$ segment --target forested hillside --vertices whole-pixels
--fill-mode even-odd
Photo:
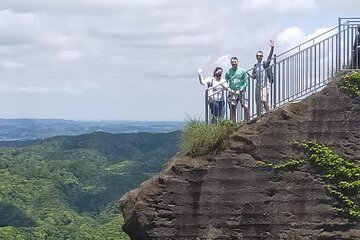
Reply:
[[[159,171],[164,162],[175,154],[178,150],[178,142],[179,132],[165,133],[150,133],[112,134],[99,132],[85,135],[69,137],[56,137],[37,142],[30,146],[21,148],[12,148],[6,147],[0,148],[0,239],[55,239],[127,239],[126,235],[120,229],[123,220],[116,207],[118,199],[126,192],[136,187],[143,181]]]

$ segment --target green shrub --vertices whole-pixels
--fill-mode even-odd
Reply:
[[[295,141],[293,144],[302,150],[306,155],[306,159],[310,162],[311,166],[315,168],[323,180],[327,184],[326,188],[338,201],[333,209],[339,213],[353,220],[358,221],[360,220],[360,166],[359,166],[352,162],[347,161],[337,155],[328,147],[315,141],[305,142],[303,143]],[[258,161],[258,165],[266,167],[270,167],[276,170],[294,170],[306,162],[303,160],[299,160],[291,159],[284,163],[274,164],[262,161]]]
[[[228,143],[229,136],[233,133],[236,128],[236,124],[229,120],[225,120],[215,125],[207,125],[202,122],[198,120],[190,120],[185,126],[183,131],[181,135],[181,152],[185,154],[193,157],[198,156],[202,156],[208,154],[212,152],[217,152],[223,150]]]
[[[331,194],[332,194],[338,199],[338,206],[333,209],[346,215],[355,220],[360,221],[360,215],[360,166],[345,160],[334,153],[326,146],[315,141],[310,142],[297,144],[304,149],[308,156],[311,163],[318,168],[322,174],[324,181],[328,183],[327,188]]]
[[[303,165],[305,161],[303,160],[301,160],[291,159],[284,163],[275,164],[269,163],[262,161],[258,161],[258,164],[261,166],[271,167],[278,170],[292,170],[296,169],[301,165]]]
[[[360,97],[360,72],[352,71],[342,76],[342,82],[340,88],[342,90],[355,94],[355,95]]]

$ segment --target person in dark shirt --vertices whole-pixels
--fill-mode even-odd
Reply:
[[[353,57],[352,67],[355,69],[359,69],[360,67],[360,27],[359,25],[357,29],[358,31],[358,32],[355,38],[352,51]]]
[[[264,108],[265,112],[269,112],[269,103],[268,105],[269,98],[270,84],[273,83],[273,78],[270,66],[271,60],[273,55],[274,47],[274,41],[271,40],[269,41],[270,51],[266,61],[262,61],[263,59],[263,52],[259,50],[256,54],[257,63],[254,65],[252,73],[252,78],[256,80],[255,97],[257,109],[257,116],[261,116],[262,112],[262,108]]]

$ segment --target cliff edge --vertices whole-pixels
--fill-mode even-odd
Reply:
[[[229,146],[218,155],[194,158],[178,155],[168,162],[160,173],[142,184],[136,189],[125,194],[119,202],[125,221],[122,229],[133,239],[293,239],[343,239],[360,239],[360,223],[334,212],[333,207],[337,200],[329,193],[322,178],[308,162],[295,169],[281,171],[260,165],[259,161],[275,164],[283,163],[291,159],[304,159],[304,153],[294,148],[293,141],[310,141],[315,140],[330,147],[335,153],[359,166],[360,162],[360,98],[352,94],[345,93],[339,89],[340,76],[332,80],[324,89],[300,102],[288,104],[265,115],[254,123],[243,124],[230,138]]]

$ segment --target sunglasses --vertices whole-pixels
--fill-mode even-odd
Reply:
[[[235,61],[232,61],[231,64],[237,64],[239,62]]]
[[[256,55],[256,57],[263,57],[263,55]]]

